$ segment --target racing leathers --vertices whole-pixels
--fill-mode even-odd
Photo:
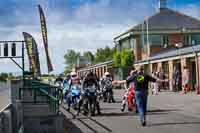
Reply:
[[[97,112],[98,114],[102,113],[100,111],[100,107],[99,102],[97,96],[98,98],[99,86],[98,79],[95,74],[91,73],[89,73],[89,75],[88,73],[84,79],[83,78],[82,85],[82,90],[83,94],[82,99],[79,104],[78,114],[79,114],[81,106],[82,106],[83,103],[84,105],[83,104],[84,109],[84,113],[88,113],[88,106],[87,104],[89,103],[84,102],[87,96],[88,92],[92,91],[94,91],[90,89],[96,89],[94,90],[97,94],[96,101],[96,106]]]
[[[101,90],[103,94],[104,101],[105,103],[108,99],[108,102],[115,102],[113,94],[113,90],[112,87],[113,89],[112,81],[112,77],[110,76],[104,76],[101,81],[101,86],[102,90]]]
[[[75,92],[77,93],[81,91],[81,85],[80,80],[78,76],[75,77],[71,77],[71,79],[69,81],[69,91],[67,95],[68,110],[70,110],[70,105],[72,104],[76,104],[77,101],[75,102],[76,97],[72,95],[74,91]],[[79,94],[76,94],[76,96],[79,96]]]

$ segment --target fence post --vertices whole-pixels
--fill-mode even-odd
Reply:
[[[36,90],[34,88],[34,103],[36,103]]]

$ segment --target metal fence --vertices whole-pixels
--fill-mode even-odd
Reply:
[[[25,86],[19,89],[19,99],[22,100],[23,103],[45,103],[49,104],[51,109],[54,113],[58,113],[59,109],[59,98],[60,92],[58,87],[36,81],[27,80]],[[27,90],[30,94],[31,92],[31,99],[28,100],[30,101],[23,100],[24,95],[27,95],[25,94],[24,94]]]
[[[7,106],[0,111],[0,133],[12,133],[12,108],[11,104],[8,104]]]

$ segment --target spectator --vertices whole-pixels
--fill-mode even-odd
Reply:
[[[147,106],[148,90],[148,86],[149,82],[167,82],[164,80],[162,80],[155,77],[150,76],[144,73],[144,69],[142,65],[141,67],[138,67],[137,74],[132,75],[131,77],[126,80],[120,81],[116,81],[116,83],[121,84],[129,82],[134,82],[135,95],[136,99],[136,103],[140,117],[140,119],[142,126],[146,126],[146,116]]]

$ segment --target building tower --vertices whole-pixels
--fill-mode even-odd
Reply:
[[[158,0],[158,4],[159,10],[160,11],[167,8],[167,0]]]

